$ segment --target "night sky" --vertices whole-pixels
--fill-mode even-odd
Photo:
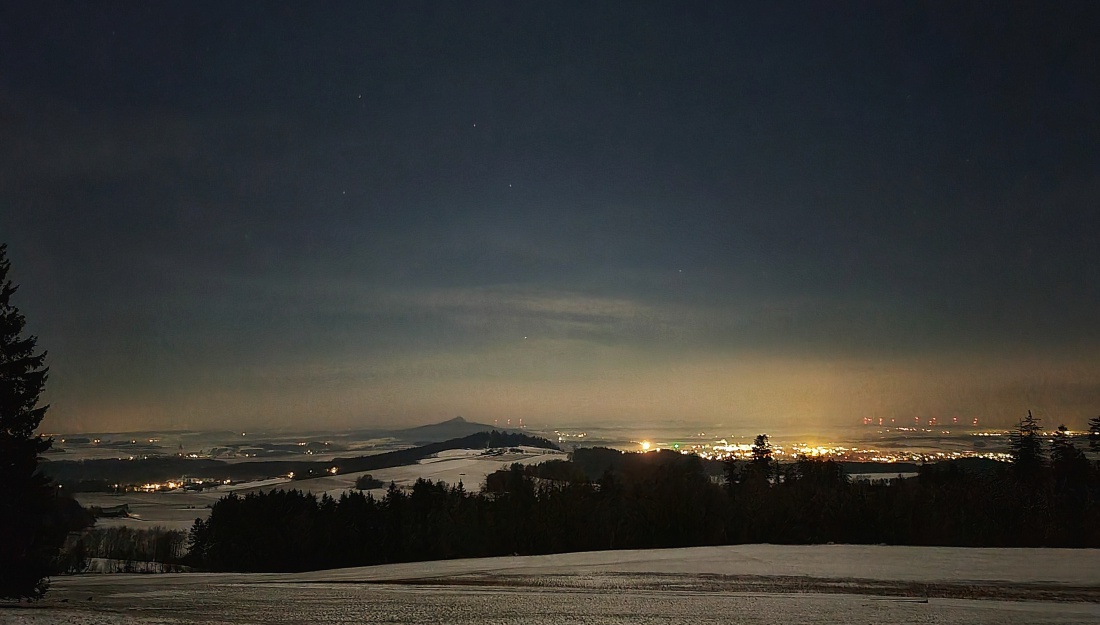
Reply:
[[[1081,428],[1100,406],[1100,4],[1093,2],[803,3],[750,3],[280,2],[6,3],[0,10],[0,241],[8,242],[19,306],[51,365],[44,431],[355,427],[426,423],[459,415],[482,422],[523,417],[530,425],[661,421],[728,430],[856,424],[864,417],[976,417],[1007,426],[1032,409],[1047,424]]]

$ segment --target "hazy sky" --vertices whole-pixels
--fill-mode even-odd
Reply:
[[[973,416],[1009,424],[1031,409],[1046,421],[1079,427],[1100,412],[1100,46],[1096,2],[804,3],[647,3],[475,2],[186,2],[8,3],[0,9],[0,240],[8,242],[19,305],[50,359],[46,431],[419,424],[460,415],[479,421],[522,417],[532,425],[622,420],[723,424],[722,428],[857,423],[862,417]]]

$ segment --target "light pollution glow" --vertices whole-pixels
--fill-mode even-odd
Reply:
[[[685,425],[721,423],[733,427],[797,426],[811,430],[816,426],[853,425],[865,417],[896,417],[909,420],[916,416],[981,418],[983,424],[1011,424],[1030,408],[1041,417],[1080,428],[1096,406],[1085,399],[1076,405],[1064,390],[1086,386],[1100,374],[1095,362],[1055,363],[1035,358],[994,361],[949,357],[902,361],[788,359],[747,354],[722,358],[710,355],[655,358],[641,350],[530,340],[517,345],[474,353],[407,361],[382,375],[350,363],[327,370],[323,363],[268,378],[250,370],[247,385],[230,376],[203,389],[174,389],[155,399],[113,398],[101,405],[88,404],[77,418],[57,419],[49,426],[58,431],[125,429],[136,421],[151,419],[174,430],[218,427],[224,414],[233,412],[240,427],[294,428],[308,414],[311,424],[333,427],[356,427],[426,423],[461,415],[481,423],[522,417],[530,424],[554,425],[611,422],[677,421]]]

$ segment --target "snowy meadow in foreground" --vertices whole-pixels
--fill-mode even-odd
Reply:
[[[779,614],[787,622],[824,623],[1092,623],[1100,621],[1100,554],[1093,550],[1023,549],[977,549],[831,545],[807,546],[746,545],[742,546],[598,552],[426,562],[293,574],[87,575],[56,579],[47,599],[32,607],[0,609],[0,622],[42,625],[58,623],[280,623],[303,622],[350,623],[683,623],[774,622]]]

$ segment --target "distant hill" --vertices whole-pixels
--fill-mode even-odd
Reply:
[[[383,468],[413,464],[423,459],[445,450],[456,449],[476,449],[527,446],[561,451],[557,445],[546,439],[515,432],[505,432],[491,430],[487,432],[476,432],[466,436],[407,449],[394,451],[376,455],[351,458],[337,458],[331,463],[321,463],[322,467],[326,464],[337,466],[340,473],[358,472]],[[324,476],[323,469],[317,476]]]
[[[465,437],[473,434],[494,431],[506,432],[510,430],[485,424],[470,422],[460,416],[438,423],[400,430],[392,431],[390,435],[400,439],[419,444],[448,441],[452,439]]]

